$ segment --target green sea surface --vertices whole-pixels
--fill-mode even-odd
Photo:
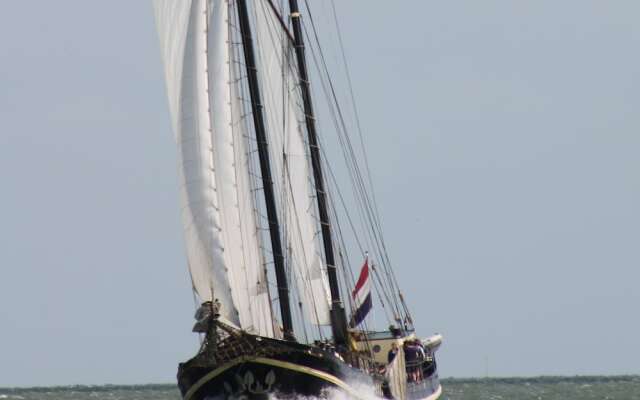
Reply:
[[[600,377],[556,377],[510,378],[462,379],[443,379],[444,390],[441,399],[446,400],[594,400],[640,400],[640,376],[604,376]],[[175,385],[150,385],[128,386],[107,385],[105,386],[78,386],[23,388],[0,388],[0,400],[170,400],[180,400],[180,395]]]

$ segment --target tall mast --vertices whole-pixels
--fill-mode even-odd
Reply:
[[[293,339],[293,327],[289,299],[289,292],[283,256],[281,239],[272,180],[266,133],[263,115],[263,109],[258,81],[250,23],[245,0],[236,0],[237,8],[250,95],[253,119],[256,135],[264,195],[269,226],[272,250],[274,261],[280,308],[285,339]]]
[[[340,295],[332,238],[331,227],[328,212],[324,178],[322,172],[321,161],[316,128],[305,55],[305,49],[298,4],[297,0],[289,0],[290,10],[293,28],[294,44],[296,55],[307,131],[318,206],[329,282],[332,302],[331,307],[331,322],[334,339],[337,345],[345,345],[347,336],[347,324],[345,312]]]

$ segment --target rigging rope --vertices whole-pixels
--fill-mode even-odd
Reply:
[[[317,50],[311,47],[313,58],[320,77],[321,85],[325,93],[343,151],[357,199],[362,207],[359,211],[365,215],[361,216],[362,221],[373,229],[366,229],[368,238],[381,261],[382,267],[388,278],[388,286],[394,300],[391,304],[397,313],[409,317],[404,301],[400,296],[400,292],[396,277],[392,268],[386,246],[383,240],[382,229],[379,215],[375,201],[375,197],[369,194],[372,190],[367,188],[366,182],[362,175],[357,156],[348,133],[344,117],[335,90],[335,86],[328,71],[326,60],[322,50],[315,22],[309,6],[309,2],[305,0],[313,36],[309,32],[305,23],[304,28],[307,37],[314,40],[308,42],[315,43]],[[347,72],[352,103],[356,112],[354,96],[346,61],[346,57],[340,33],[338,28],[339,41],[343,58],[343,63]],[[360,135],[360,142],[365,160],[365,165],[369,186],[372,187],[370,170],[366,156],[359,120],[356,115],[357,124]],[[334,22],[339,29],[339,25],[335,14],[335,4],[332,4],[334,12]]]

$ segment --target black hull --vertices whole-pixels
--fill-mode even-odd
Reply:
[[[356,390],[346,382],[334,375],[315,369],[268,358],[243,357],[206,373],[183,393],[184,399],[191,400],[244,398],[251,399],[266,399],[275,394],[279,398],[302,396],[327,397],[333,391],[343,392],[354,397],[358,397]],[[368,385],[373,388],[373,382],[369,379]]]
[[[392,397],[384,378],[373,364],[367,363],[366,359],[358,357],[346,362],[333,350],[329,348],[261,337],[243,333],[239,333],[216,345],[215,352],[208,352],[206,345],[197,356],[179,366],[178,375],[178,385],[184,400],[239,399],[254,399],[281,398],[310,397],[327,398],[337,392],[355,399]],[[419,383],[408,383],[405,398],[409,400],[425,399],[429,400],[436,399],[440,393],[440,386],[434,362],[432,371],[425,370],[425,379]]]
[[[244,354],[215,365],[210,363],[200,355],[186,363],[180,365],[178,376],[179,386],[184,399],[191,400],[248,398],[263,399],[274,393],[279,397],[308,396],[326,397],[333,391],[343,392],[355,398],[364,390],[374,394],[382,395],[381,380],[349,365],[328,351],[323,351],[314,346],[256,337],[255,339],[263,344],[261,354]]]

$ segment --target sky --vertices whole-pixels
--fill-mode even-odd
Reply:
[[[640,3],[633,1],[408,1],[394,6],[390,2],[350,0],[337,5],[387,243],[399,279],[422,337],[438,331],[446,338],[438,357],[442,377],[510,376],[638,373],[640,320],[637,316],[640,303],[640,156],[640,40]],[[151,3],[147,1],[93,1],[65,0],[53,2],[9,2],[3,6],[0,24],[0,386],[174,382],[177,364],[195,354],[198,339],[190,332],[194,307],[188,278],[179,217],[176,158]]]

